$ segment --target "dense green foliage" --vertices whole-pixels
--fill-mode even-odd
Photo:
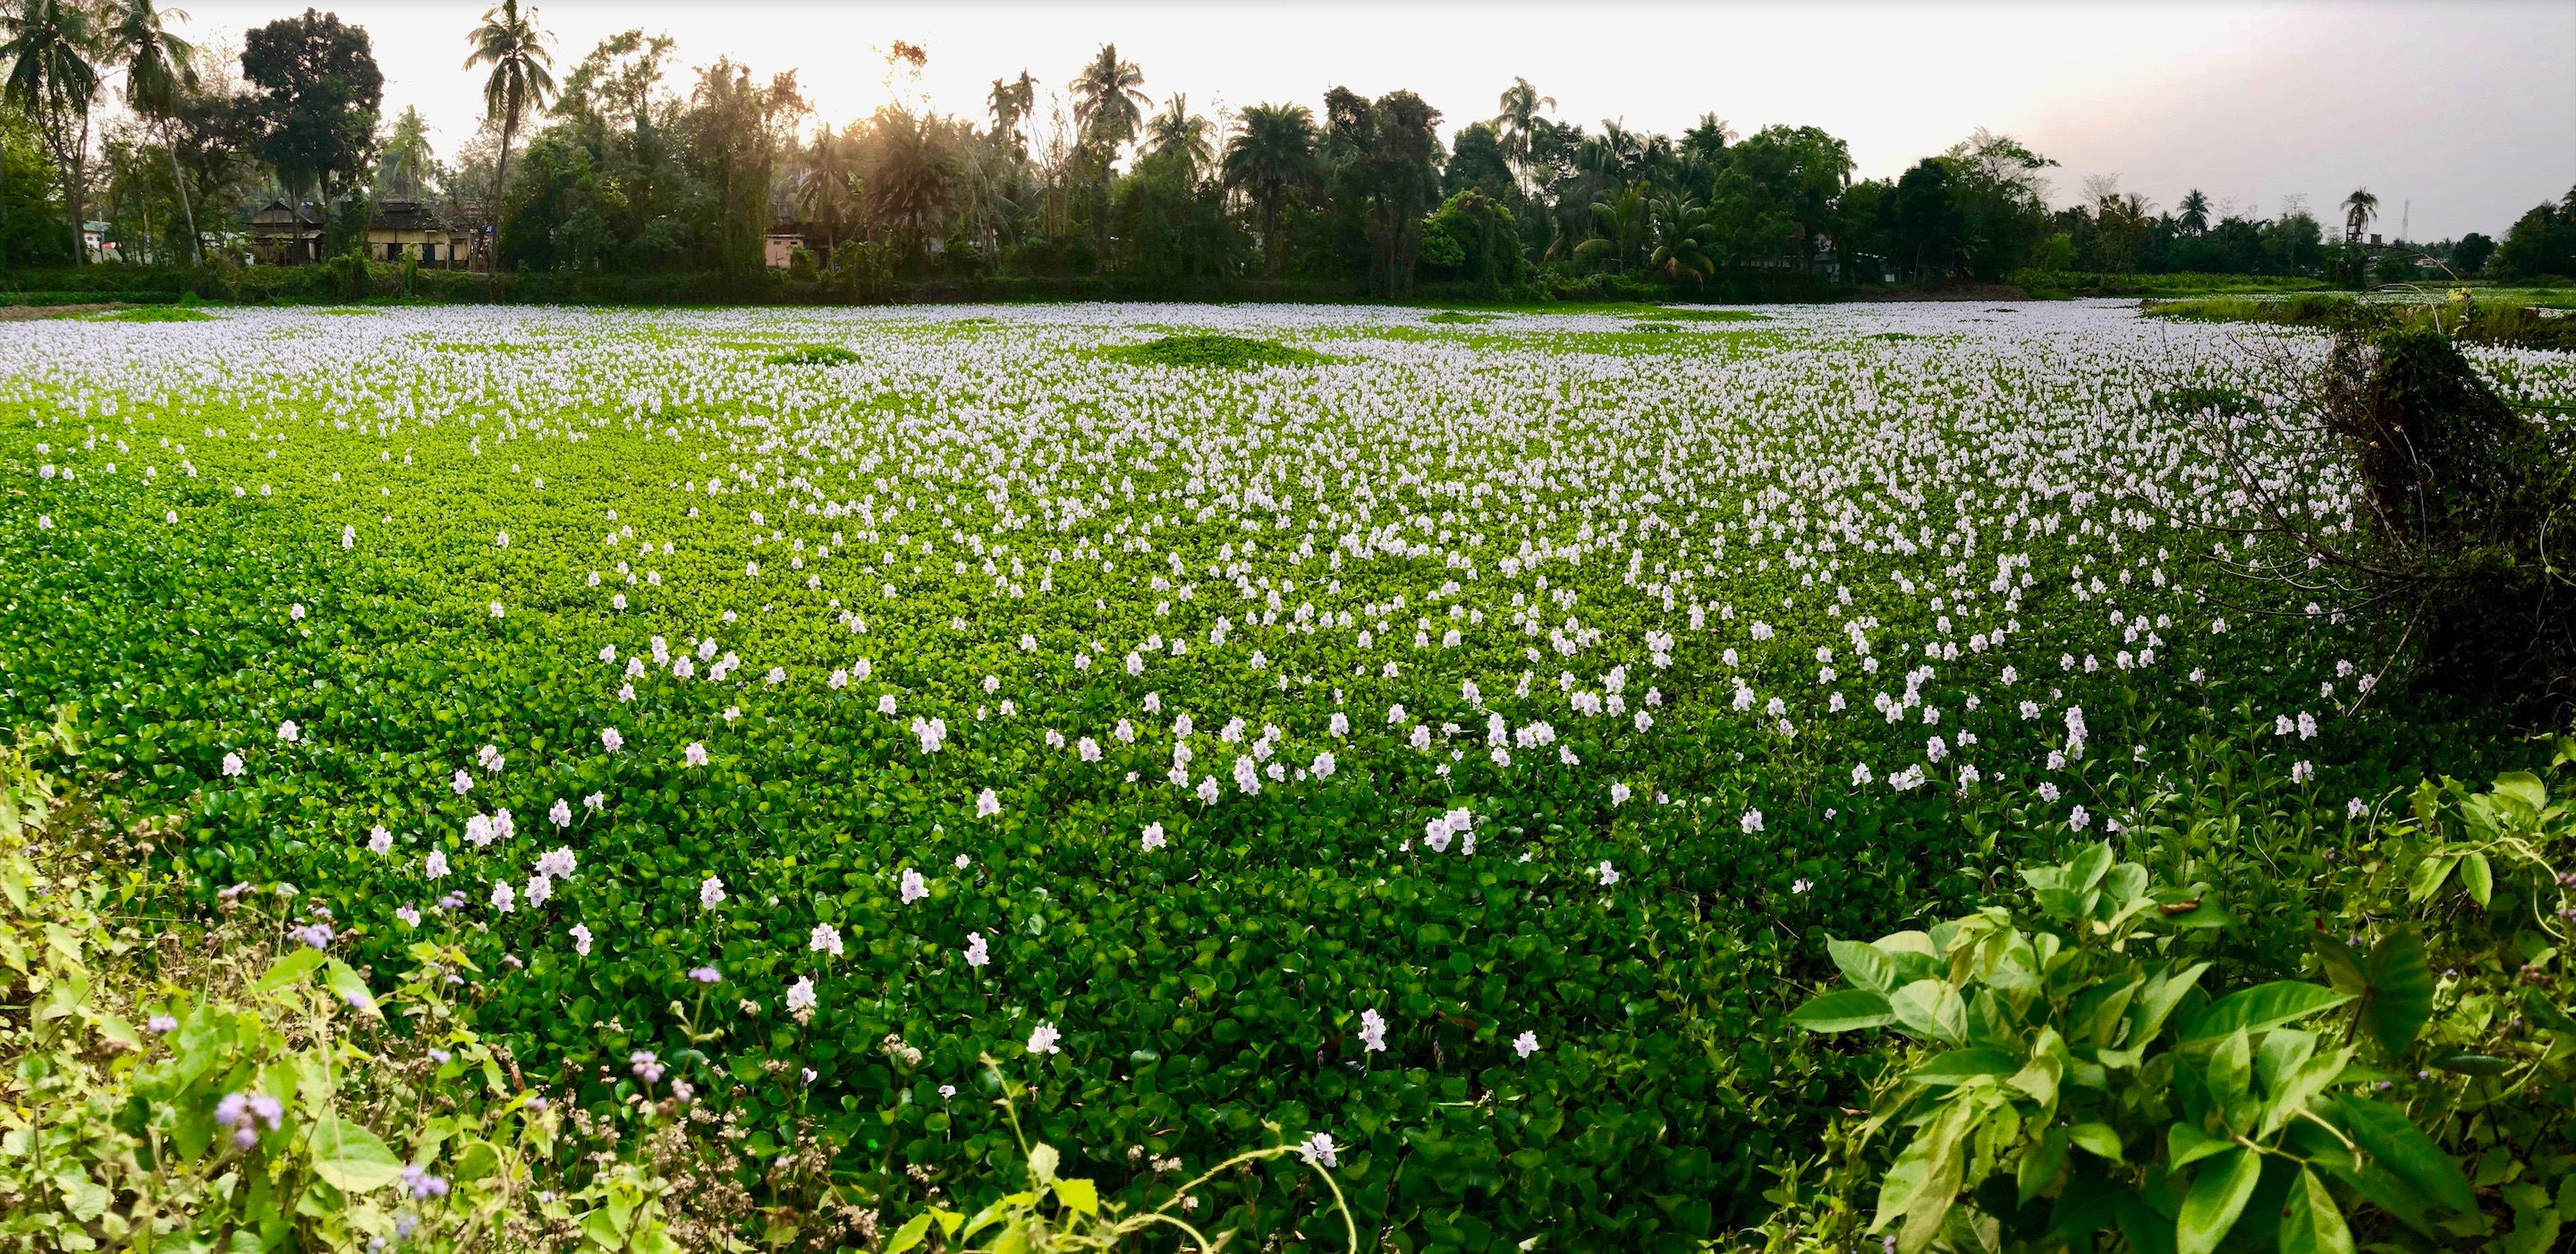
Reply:
[[[1106,350],[1111,357],[1135,364],[1190,368],[1247,369],[1271,366],[1315,365],[1331,360],[1321,354],[1272,341],[1220,334],[1189,334],[1163,337],[1153,340]]]
[[[1985,129],[1889,178],[1857,181],[1847,142],[1815,126],[1771,125],[1744,136],[1712,113],[1677,135],[1568,122],[1524,79],[1497,95],[1494,116],[1452,116],[1406,89],[1370,98],[1334,85],[1314,105],[1270,101],[1211,118],[1178,94],[1154,101],[1144,69],[1103,44],[1047,110],[1031,74],[993,82],[983,115],[940,113],[907,89],[863,119],[821,118],[792,71],[764,76],[724,56],[687,71],[669,37],[624,30],[559,68],[537,15],[505,2],[467,36],[491,128],[440,159],[417,111],[384,125],[383,81],[366,31],[315,9],[252,29],[238,57],[190,46],[153,15],[159,45],[121,35],[134,0],[37,0],[53,37],[46,57],[15,56],[0,200],[36,211],[1,217],[0,266],[62,261],[71,250],[41,219],[96,216],[117,259],[166,263],[246,255],[245,219],[274,200],[303,205],[318,225],[291,246],[295,258],[358,251],[376,206],[397,201],[446,227],[440,261],[586,279],[648,277],[737,301],[755,298],[777,234],[791,282],[845,301],[883,301],[934,284],[1096,284],[1079,295],[1228,299],[1292,284],[1306,297],[1376,297],[1810,299],[1850,286],[2088,276],[2084,288],[2129,289],[2140,275],[2206,274],[2363,282],[2416,276],[2430,258],[2527,276],[2565,272],[2564,206],[2537,209],[2497,244],[2480,235],[2428,245],[2364,243],[2377,198],[2354,192],[2340,234],[2295,205],[2270,218],[2226,210],[2192,189],[2167,210],[2099,178],[2065,208],[2048,203],[2050,158]],[[102,73],[150,84],[129,116],[94,119]],[[889,87],[919,76],[929,54],[901,40],[882,50]]]
[[[1688,1249],[1768,1217],[1773,1171],[1806,1156],[1884,1060],[1812,1042],[1782,1018],[1826,972],[1823,942],[1977,910],[2018,859],[2058,857],[2110,824],[2180,860],[2207,844],[2259,851],[2174,880],[2211,883],[2249,937],[2239,984],[2299,976],[2311,895],[2345,875],[2327,853],[2372,839],[2369,800],[2520,753],[2489,714],[2365,680],[2390,663],[2372,624],[2286,604],[2272,617],[2215,606],[2203,526],[2242,519],[2162,395],[2178,383],[2261,392],[2214,331],[2063,304],[2016,311],[1783,310],[1755,323],[1619,310],[1444,323],[1399,310],[1022,308],[975,314],[385,309],[363,318],[235,308],[191,324],[20,323],[0,401],[0,718],[31,722],[68,703],[81,746],[48,766],[102,782],[111,816],[178,815],[152,864],[209,906],[223,887],[288,882],[332,912],[340,960],[389,970],[418,943],[458,946],[488,977],[451,1000],[573,1109],[607,1110],[642,1092],[628,1058],[653,1050],[768,1162],[810,1116],[854,1205],[968,1213],[1021,1188],[1015,1135],[979,1092],[986,1054],[1023,1085],[1028,1136],[1133,1216],[1234,1151],[1329,1135],[1357,1223],[1409,1250],[1501,1250],[1543,1233],[1571,1248]],[[1302,1166],[1276,1157],[1196,1187],[1182,1213],[1290,1248],[1333,1248]],[[1263,339],[1334,360],[1295,370],[1140,370],[1105,351],[1149,336]],[[2576,380],[2537,360],[2518,386],[2563,399]],[[824,368],[770,360],[820,343],[860,359]],[[2179,504],[2103,491],[2153,481]]]
[[[2185,829],[2159,827],[2142,865],[2093,844],[2064,864],[2023,870],[2029,899],[1869,943],[1831,942],[1847,987],[1810,1000],[1791,1018],[1819,1033],[1893,1027],[1913,1044],[1892,1052],[1868,1120],[1838,1139],[1844,1172],[1810,1203],[1816,1238],[1887,1232],[1899,1249],[2096,1250],[2100,1233],[2137,1250],[2308,1252],[2476,1246],[2522,1254],[2551,1250],[2576,1216],[2576,1142],[2562,1124],[2576,1100],[2576,1026],[2556,985],[2576,899],[2576,878],[2558,870],[2576,850],[2576,822],[2538,776],[2516,772],[2474,795],[2451,780],[2418,788],[2411,809],[2347,851],[2315,851],[2352,869],[2302,885],[2236,874],[2232,892],[2180,877],[2228,873],[2242,849],[2176,847]],[[2250,948],[2232,909],[2251,907],[2313,917],[2305,975],[2228,990],[2217,982],[2273,966]],[[1877,1178],[1875,1209],[1852,1190],[1860,1176]]]

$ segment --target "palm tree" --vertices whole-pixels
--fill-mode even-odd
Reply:
[[[0,46],[0,61],[5,63],[6,83],[0,83],[0,98],[25,110],[37,123],[40,134],[61,172],[77,265],[86,261],[83,171],[88,133],[89,112],[100,86],[97,70],[89,57],[97,41],[91,13],[74,0],[19,0],[15,11],[0,14],[0,32],[8,38]]]
[[[434,151],[426,134],[430,129],[415,107],[408,107],[396,120],[384,144],[379,163],[379,186],[391,191],[408,193],[407,199],[421,199],[426,189],[428,176],[435,166]]]
[[[1714,215],[1689,196],[1660,199],[1651,205],[1649,266],[1675,282],[1687,277],[1695,282],[1707,279],[1716,267],[1706,248],[1714,232]]]
[[[2195,235],[2204,233],[2208,227],[2209,200],[2203,192],[2196,188],[2189,191],[2179,203],[2177,221],[2188,232]]]
[[[1558,106],[1553,97],[1542,97],[1526,79],[1516,76],[1514,86],[1501,93],[1498,102],[1501,112],[1491,120],[1505,153],[1516,174],[1524,175],[1530,156],[1535,128],[1542,108],[1552,110]]]
[[[2365,189],[2356,189],[2343,200],[2342,205],[2345,210],[2346,243],[2358,242],[2377,213],[2378,198]]]
[[[1108,151],[1137,135],[1147,97],[1140,89],[1145,79],[1136,65],[1119,60],[1114,44],[1105,44],[1072,83],[1075,122],[1084,142],[1099,141]]]
[[[1696,124],[1684,134],[1680,147],[1684,155],[1704,163],[1712,163],[1737,137],[1737,133],[1725,120],[1713,113],[1703,113]]]
[[[1180,161],[1193,179],[1213,158],[1214,152],[1209,141],[1209,125],[1206,118],[1188,113],[1184,94],[1175,93],[1169,100],[1165,109],[1153,117],[1148,128],[1150,150],[1156,158]]]
[[[1616,267],[1623,269],[1643,248],[1649,229],[1650,210],[1639,189],[1630,186],[1613,201],[1595,201],[1590,207],[1600,234],[1579,243],[1575,250],[1576,257],[1586,259],[1608,256]]]
[[[1221,170],[1226,185],[1248,191],[1260,209],[1262,241],[1266,272],[1275,274],[1279,265],[1276,251],[1277,217],[1286,192],[1311,180],[1317,167],[1316,134],[1312,112],[1304,105],[1293,104],[1260,104],[1243,112],[1244,129],[1226,145]]]
[[[1025,70],[1014,80],[994,79],[987,103],[994,122],[992,133],[1009,144],[1017,160],[1025,162],[1026,156],[1022,124],[1033,113],[1035,81]]]
[[[522,16],[518,0],[503,0],[483,15],[483,24],[467,36],[474,50],[463,66],[488,65],[492,68],[485,85],[486,116],[501,121],[502,129],[492,200],[486,211],[487,227],[493,231],[493,254],[487,262],[487,273],[497,272],[497,219],[505,192],[510,151],[521,119],[528,112],[541,108],[556,87],[550,73],[551,58],[544,45],[548,37],[536,26],[533,6]]]
[[[170,126],[184,98],[198,90],[198,78],[192,59],[196,50],[192,43],[168,31],[168,22],[188,20],[185,11],[155,9],[154,0],[121,0],[109,12],[108,48],[126,74],[126,103],[163,142],[189,234],[191,259],[197,259],[201,246],[175,152]]]
[[[961,191],[962,157],[952,134],[935,119],[897,106],[885,106],[874,115],[861,158],[861,186],[871,218],[892,237],[905,257],[918,258],[930,239],[939,238]]]

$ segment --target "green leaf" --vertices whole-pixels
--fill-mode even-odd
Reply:
[[[1888,954],[1871,945],[1845,940],[1829,940],[1828,945],[1830,955],[1838,968],[1853,987],[1884,996],[1893,991],[1899,984],[1896,964]]]
[[[2069,1138],[2074,1145],[2100,1157],[2115,1162],[2124,1161],[2122,1141],[2117,1132],[2108,1124],[2096,1120],[2073,1125],[2067,1129]]]
[[[2043,1133],[2035,1145],[2022,1155],[2016,1171],[2019,1204],[2026,1206],[2053,1183],[2066,1162],[2071,1142],[2066,1129],[2052,1126]]]
[[[353,1194],[367,1192],[395,1181],[401,1174],[403,1165],[374,1133],[340,1118],[337,1112],[326,1112],[314,1127],[309,1144],[312,1165],[318,1177],[337,1188]]]
[[[1054,1182],[1053,1190],[1059,1202],[1069,1209],[1085,1216],[1097,1215],[1099,1204],[1095,1183],[1087,1179],[1059,1179]]]
[[[891,1235],[883,1249],[882,1254],[901,1254],[922,1245],[933,1217],[926,1212],[913,1217]]]
[[[2178,1171],[2189,1164],[2225,1151],[2234,1143],[2224,1138],[2210,1137],[2193,1124],[2177,1122],[2168,1129],[2169,1170]]]
[[[2190,1047],[2218,1041],[2238,1031],[2259,1032],[2354,1000],[2350,995],[2302,981],[2276,981],[2231,993],[2202,1012],[2183,1033],[2183,1046]]]
[[[2432,856],[2418,862],[2410,881],[2409,900],[2420,902],[2436,893],[2458,860],[2452,856]]]
[[[2177,1254],[2212,1254],[2236,1222],[2260,1179],[2262,1157],[2238,1146],[2210,1159],[2198,1172],[2183,1200],[2177,1228]]]
[[[2434,983],[2425,946],[2413,929],[2397,928],[2382,937],[2361,973],[2361,987],[2356,990],[2362,999],[2357,1011],[2360,1027],[2392,1058],[2403,1052],[2430,1019],[2433,1009]]]
[[[2000,1077],[2013,1074],[2019,1067],[2018,1061],[2010,1054],[1995,1048],[1978,1047],[1947,1051],[1931,1059],[1907,1075],[1908,1081],[1930,1085],[1954,1085],[1976,1077]]]
[[[2500,775],[2496,780],[2493,791],[2500,796],[2519,801],[2536,813],[2547,806],[2547,790],[2542,781],[2530,772],[2510,772]]]
[[[2491,1076],[2503,1074],[2512,1067],[2510,1060],[2496,1056],[2465,1052],[2451,1052],[2434,1058],[2431,1063],[2433,1067],[2458,1074],[2477,1076]]]
[[[1897,1023],[1917,1036],[1953,1045],[1963,1043],[1966,1024],[1965,1004],[1955,989],[1941,980],[1925,979],[1908,984],[1886,1001]]]
[[[2279,1248],[2282,1254],[2354,1254],[2353,1240],[2339,1209],[2322,1183],[2312,1171],[2302,1167],[2289,1192],[2286,1212],[2279,1229]]]
[[[140,1051],[143,1047],[141,1039],[129,1022],[113,1014],[99,1013],[91,1017],[92,1024],[104,1039],[126,1050]]]
[[[271,992],[302,982],[325,962],[326,955],[321,950],[299,947],[280,959],[255,983],[254,988],[261,992]]]
[[[1846,989],[1824,994],[1805,1003],[1792,1012],[1789,1018],[1792,1023],[1813,1032],[1829,1033],[1884,1026],[1896,1021],[1887,998],[1877,993],[1859,989]]]
[[[1060,1164],[1060,1154],[1052,1145],[1041,1142],[1031,1148],[1028,1155],[1028,1165],[1033,1177],[1042,1185],[1052,1181]]]
[[[2250,1092],[2251,1072],[2250,1038],[2242,1028],[2226,1036],[2211,1052],[2205,1074],[2210,1098],[2228,1119],[2229,1128],[2240,1133],[2246,1129],[2235,1117],[2235,1108],[2244,1103]]]
[[[2347,1136],[2375,1161],[2376,1165],[2433,1202],[2462,1213],[2474,1208],[2474,1200],[2467,1177],[2459,1165],[2412,1124],[2405,1114],[2393,1107],[2348,1094],[2338,1098],[2333,1108]]]
[[[325,981],[327,986],[353,1009],[369,1017],[382,1018],[381,1010],[363,978],[345,962],[338,959],[330,959],[325,968]]]
[[[2482,909],[2489,907],[2493,886],[2492,870],[2484,853],[2472,852],[2462,856],[2460,869],[2463,886],[2473,901]]]

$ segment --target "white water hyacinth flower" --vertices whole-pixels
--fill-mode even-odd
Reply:
[[[827,953],[835,958],[844,955],[844,940],[838,928],[828,923],[817,923],[809,933],[808,949],[814,952]]]

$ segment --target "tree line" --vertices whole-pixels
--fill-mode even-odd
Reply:
[[[2167,211],[2103,178],[2065,209],[2048,205],[2050,160],[2011,137],[1981,131],[1887,179],[1857,180],[1846,142],[1812,126],[1767,125],[1745,136],[1712,112],[1678,135],[1558,120],[1553,100],[1516,78],[1486,116],[1453,120],[1409,90],[1372,97],[1333,86],[1320,99],[1201,112],[1179,93],[1155,99],[1142,69],[1105,44],[1060,88],[1023,73],[994,81],[977,117],[938,112],[913,89],[928,54],[899,40],[883,51],[887,103],[855,121],[821,119],[792,71],[764,76],[728,58],[682,70],[670,38],[628,29],[562,68],[532,10],[503,0],[466,33],[463,69],[484,76],[485,125],[442,159],[416,109],[383,118],[383,81],[366,31],[316,9],[253,29],[236,51],[197,47],[175,31],[185,14],[146,0],[8,0],[0,18],[0,267],[81,262],[84,222],[123,258],[189,264],[238,260],[248,212],[277,200],[322,214],[325,251],[352,250],[384,201],[422,202],[508,269],[534,272],[755,274],[772,263],[771,237],[791,235],[794,276],[856,285],[941,278],[1116,276],[1146,285],[1257,279],[1351,293],[1402,294],[1426,282],[1491,293],[1697,291],[1751,274],[1829,283],[2004,281],[2027,270],[2140,274],[2192,272],[2366,279],[2412,273],[2427,253],[2465,275],[2490,267],[2509,278],[2575,273],[2576,192],[2517,221],[2500,244],[2478,233],[2428,246],[2371,247],[2377,198],[2356,190],[2331,227],[2294,200],[2272,216],[2229,210],[2191,189]]]

